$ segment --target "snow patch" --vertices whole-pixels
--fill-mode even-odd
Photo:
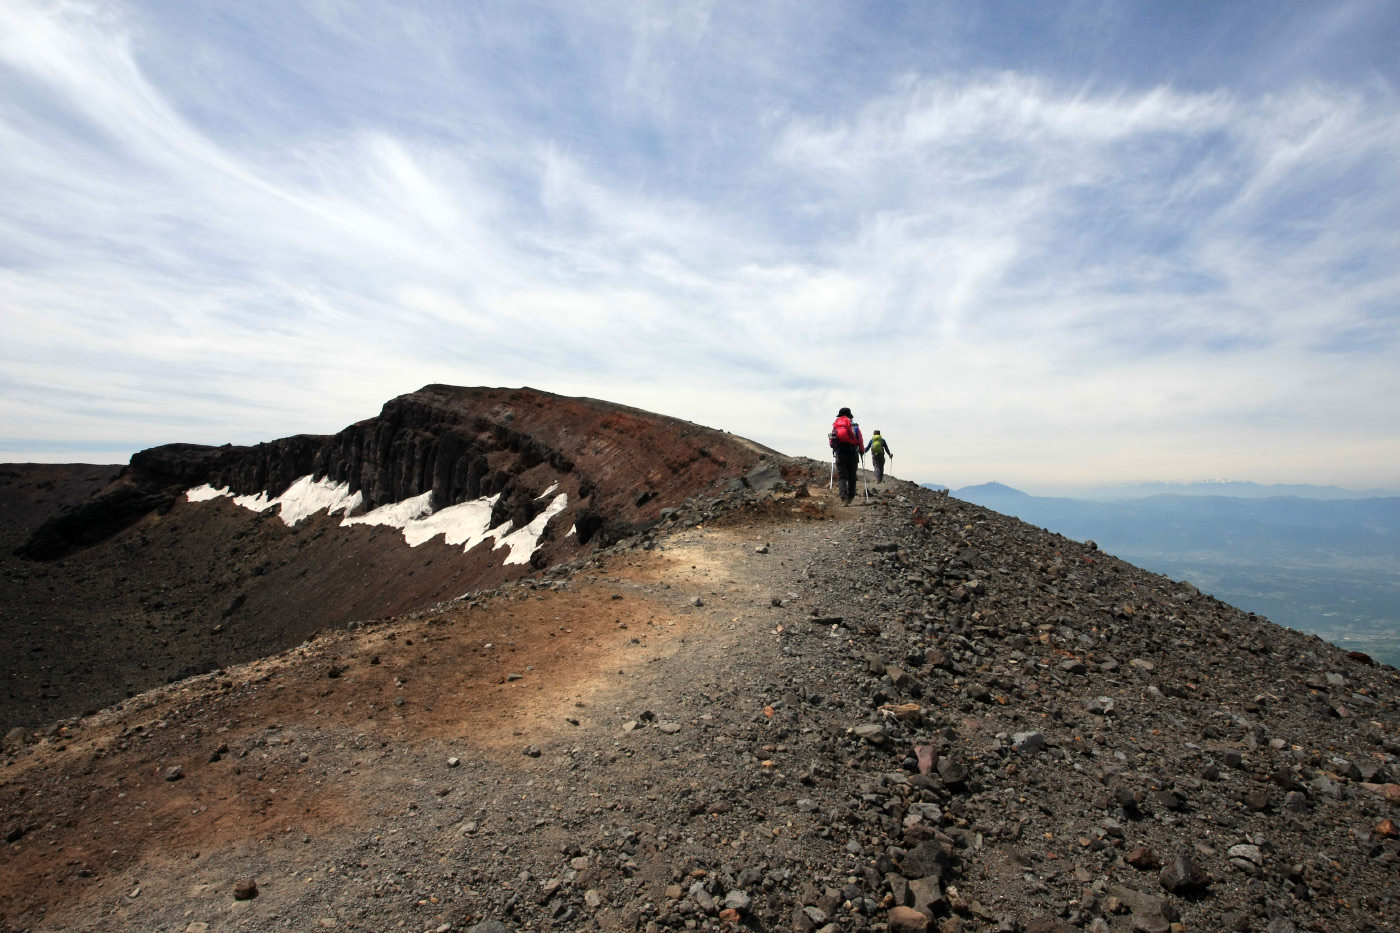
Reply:
[[[429,491],[418,496],[382,506],[364,515],[347,517],[341,524],[346,526],[359,524],[372,525],[387,525],[399,528],[404,528],[411,523],[432,513],[431,499],[433,494]]]
[[[204,485],[187,490],[186,495],[188,501],[193,502],[202,502],[229,495],[229,490],[226,486],[220,489],[216,489],[209,484]]]
[[[348,483],[335,483],[326,478],[317,481],[309,475],[296,480],[280,497],[270,499],[266,491],[253,495],[233,496],[227,487],[216,489],[208,484],[187,490],[185,494],[189,502],[201,502],[227,496],[240,506],[259,513],[277,505],[281,519],[289,526],[320,512],[343,513],[342,526],[358,525],[391,526],[401,530],[407,543],[414,548],[441,535],[446,545],[461,546],[465,552],[488,540],[495,540],[492,551],[507,547],[506,565],[527,564],[539,546],[539,540],[549,521],[568,506],[567,493],[559,493],[541,513],[525,527],[514,530],[509,519],[495,528],[490,527],[492,510],[500,495],[458,504],[433,512],[431,491],[394,503],[387,504],[363,515],[351,515],[364,504],[360,492],[350,493]],[[559,487],[556,481],[536,499],[544,499]],[[565,537],[576,533],[576,528],[571,526]]]
[[[348,518],[352,512],[362,506],[364,500],[360,492],[350,494],[348,483],[333,483],[328,479],[314,480],[308,475],[297,480],[276,501],[280,506],[280,517],[290,527],[302,520],[322,511],[332,514],[342,512]]]
[[[408,523],[403,529],[405,539],[409,545],[415,547],[442,534],[447,545],[462,545],[464,552],[492,536],[489,526],[493,507],[499,496],[493,496],[450,506],[419,520]]]
[[[549,520],[567,506],[567,494],[559,493],[549,506],[525,527],[498,538],[496,549],[505,546],[510,547],[510,553],[503,562],[508,565],[527,563],[538,548],[538,541]]]

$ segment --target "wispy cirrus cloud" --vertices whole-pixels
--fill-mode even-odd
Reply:
[[[1107,6],[1082,13],[1029,11],[1039,46],[1016,61],[1007,23],[958,4],[890,4],[873,17],[782,2],[683,6],[530,4],[526,10],[408,4],[92,5],[15,0],[0,9],[0,185],[13,194],[0,209],[0,411],[11,459],[108,441],[114,453],[163,440],[248,441],[300,431],[332,431],[425,382],[519,384],[604,397],[730,428],[792,452],[820,455],[824,420],[842,403],[881,417],[912,477],[953,482],[1205,477],[1399,483],[1395,352],[1400,330],[1397,86],[1368,38],[1394,17],[1382,4],[1272,18],[1234,62],[1183,55],[1154,75],[1155,43],[1244,36],[1262,13],[1227,11],[1213,24]],[[1287,49],[1306,41],[1306,70],[1289,71]],[[1252,67],[1278,76],[1262,91]]]

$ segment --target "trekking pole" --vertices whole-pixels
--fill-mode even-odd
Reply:
[[[868,503],[868,478],[865,473],[864,464],[864,453],[862,452],[860,460],[861,462],[861,470],[864,494],[864,501]]]
[[[835,472],[836,464],[835,460],[833,460],[831,467],[829,482],[829,489],[834,488],[834,476]]]

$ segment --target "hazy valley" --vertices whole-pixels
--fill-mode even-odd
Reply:
[[[1400,497],[1347,495],[1345,490],[1302,486],[1279,488],[1240,484],[1200,485],[1178,492],[1106,500],[1033,496],[995,482],[956,490],[955,495],[1078,540],[1092,539],[1105,550],[1145,568],[1193,583],[1205,592],[1285,626],[1318,635],[1349,650],[1361,650],[1383,663],[1400,666]],[[1128,495],[1152,487],[1121,490]]]

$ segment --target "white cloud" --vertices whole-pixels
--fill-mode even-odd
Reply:
[[[607,398],[726,428],[789,451],[823,457],[826,422],[843,403],[890,434],[901,476],[961,483],[995,478],[1032,485],[1040,474],[1184,478],[1298,468],[1280,479],[1399,484],[1393,360],[1400,333],[1400,113],[1393,79],[1281,72],[1264,95],[1223,65],[1213,82],[1141,74],[1127,15],[1093,24],[1112,44],[1105,70],[1086,79],[1072,55],[1038,47],[1034,67],[1010,71],[982,32],[988,19],[957,8],[899,7],[869,21],[780,2],[671,8],[537,4],[528,18],[492,10],[295,4],[230,12],[14,0],[0,13],[0,307],[2,457],[40,457],[74,442],[251,441],[300,432],[329,432],[374,413],[385,399],[429,382],[519,385]],[[1308,35],[1309,61],[1341,60],[1384,9],[1359,6]],[[1248,457],[1230,439],[1306,452],[1254,457],[1255,471],[1213,465]],[[1366,459],[1337,460],[1327,450],[1369,451]]]

